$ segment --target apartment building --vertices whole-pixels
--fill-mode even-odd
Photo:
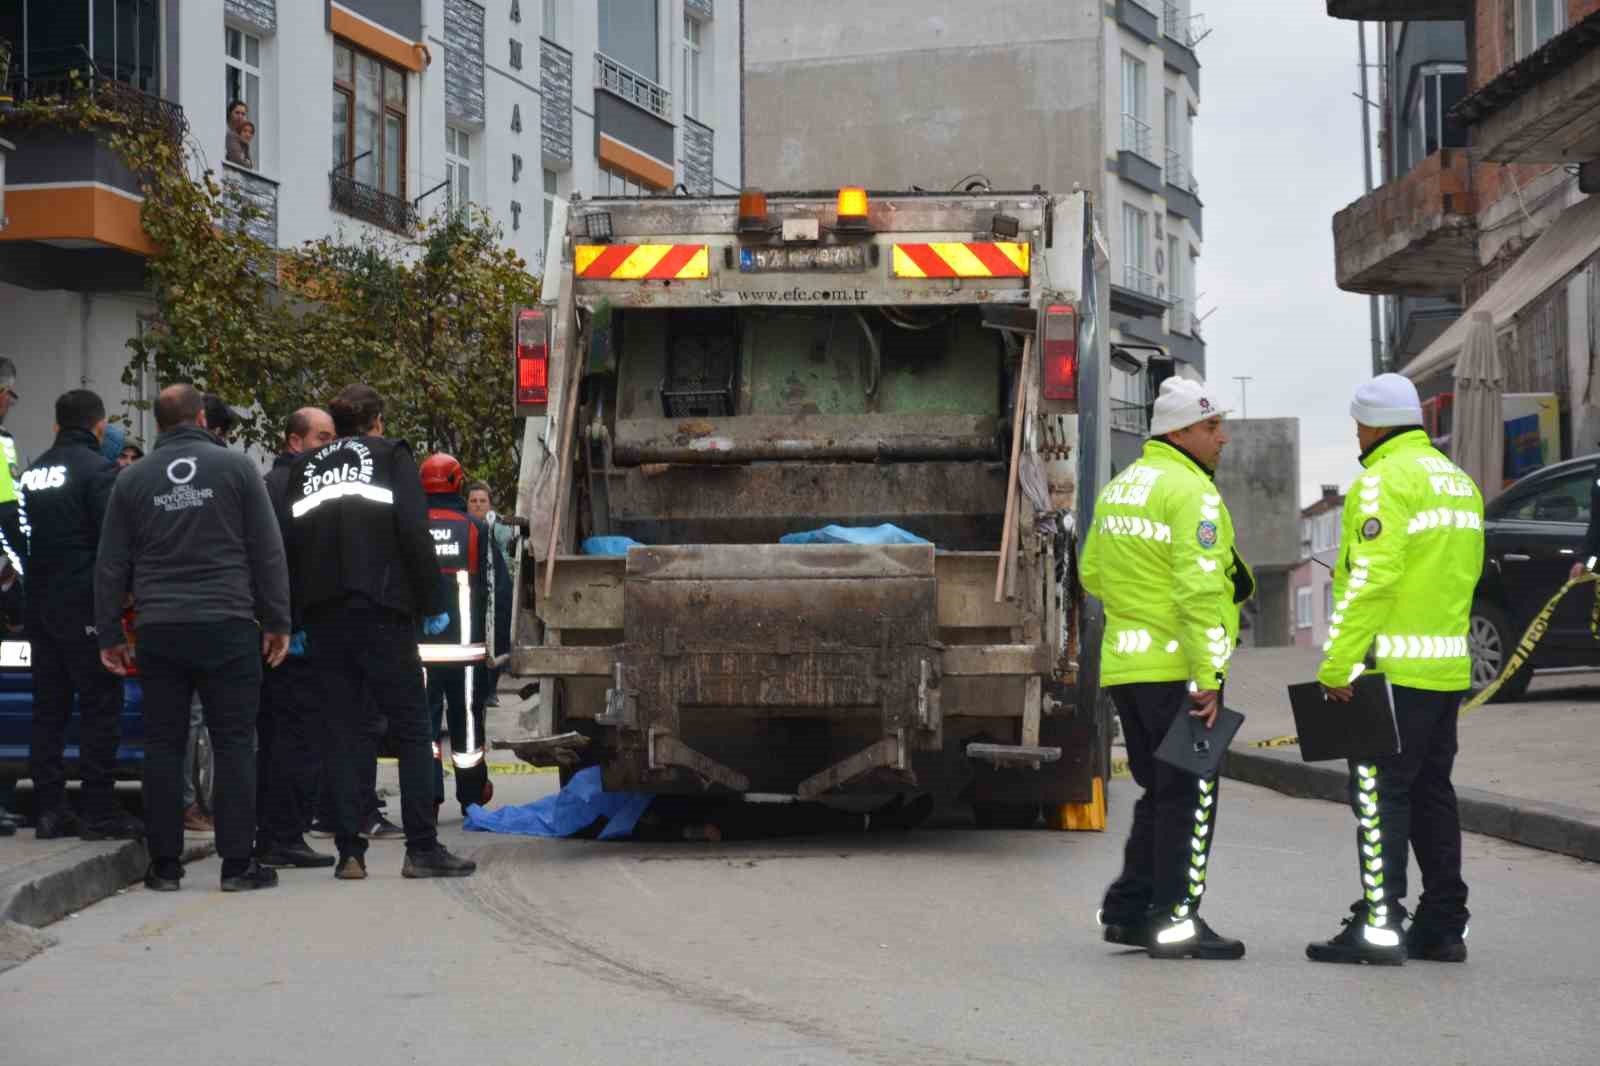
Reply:
[[[1448,434],[1453,368],[1465,342],[1471,310],[1490,314],[1509,393],[1554,393],[1559,407],[1559,438],[1544,451],[1549,460],[1594,451],[1600,442],[1600,197],[1600,129],[1592,119],[1600,87],[1600,0],[1326,0],[1331,17],[1378,22],[1382,76],[1380,145],[1383,185],[1334,216],[1336,276],[1341,289],[1386,297],[1383,355],[1389,365],[1413,378],[1437,415],[1430,429]]]
[[[1185,0],[1015,0],[999,5],[956,0],[888,0],[868,5],[843,0],[746,0],[745,84],[749,114],[746,163],[751,183],[766,188],[829,188],[850,182],[880,188],[953,189],[980,180],[996,190],[1041,187],[1060,193],[1080,187],[1093,191],[1107,249],[1114,362],[1112,464],[1120,468],[1137,456],[1148,427],[1149,408],[1160,380],[1175,373],[1204,374],[1206,354],[1194,305],[1203,231],[1193,130],[1199,106],[1201,26]]]
[[[1322,485],[1320,499],[1301,510],[1301,561],[1289,574],[1291,616],[1289,623],[1293,647],[1320,649],[1327,640],[1333,606],[1333,572],[1338,560],[1344,497],[1337,485]]]
[[[326,235],[412,237],[420,220],[470,202],[488,211],[534,274],[541,269],[554,196],[736,192],[740,181],[739,5],[726,0],[97,0],[21,0],[0,10],[0,38],[13,43],[9,93],[20,100],[59,90],[71,72],[114,89],[119,104],[157,113],[185,129],[198,166],[235,187],[258,207],[257,234],[276,247],[291,248]],[[7,421],[28,454],[48,447],[54,396],[71,387],[94,387],[113,405],[153,393],[156,382],[122,383],[128,341],[148,320],[145,260],[154,250],[139,225],[140,185],[97,136],[38,130],[1,144],[5,226],[0,231],[0,350],[17,361],[22,400]],[[229,119],[239,102],[253,130],[246,144]],[[136,413],[134,434],[148,441],[155,427]]]

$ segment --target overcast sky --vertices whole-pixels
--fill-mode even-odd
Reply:
[[[1324,4],[1313,0],[1194,0],[1213,32],[1200,44],[1201,104],[1195,134],[1195,166],[1204,208],[1204,241],[1197,283],[1200,314],[1216,309],[1205,321],[1208,377],[1238,414],[1241,388],[1234,375],[1252,376],[1247,388],[1248,416],[1300,418],[1302,504],[1317,498],[1322,482],[1347,487],[1360,468],[1348,406],[1353,387],[1370,375],[1371,349],[1367,297],[1343,293],[1335,287],[1331,219],[1334,212],[1363,195],[1359,103],[1352,95],[1357,88],[1355,23],[1327,18]]]

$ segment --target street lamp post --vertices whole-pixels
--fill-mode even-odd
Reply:
[[[1247,410],[1247,383],[1253,379],[1253,376],[1237,375],[1233,378],[1240,383],[1241,391],[1241,419],[1248,417]]]

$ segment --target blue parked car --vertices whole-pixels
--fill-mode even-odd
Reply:
[[[33,704],[30,643],[21,636],[14,636],[0,641],[0,781],[12,782],[27,776]],[[124,680],[124,697],[120,740],[116,762],[117,778],[124,780],[141,779],[144,750],[141,685],[135,677]],[[199,803],[209,811],[213,762],[208,738],[203,728],[191,740]],[[78,722],[76,710],[68,725],[65,757],[68,780],[78,779]]]

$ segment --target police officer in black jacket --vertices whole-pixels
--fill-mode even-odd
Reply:
[[[119,468],[99,453],[107,422],[105,404],[95,392],[76,388],[57,399],[55,444],[20,476],[18,486],[19,517],[23,533],[22,558],[26,598],[26,628],[32,649],[33,705],[30,763],[38,809],[35,834],[41,839],[80,835],[89,840],[136,838],[144,833],[143,823],[118,809],[114,795],[114,776],[123,701],[123,682],[101,664],[95,626],[94,579],[103,519]],[[64,746],[75,695],[78,703],[83,812],[81,827],[65,800]]]
[[[311,849],[303,835],[311,816],[322,760],[317,757],[326,732],[317,698],[315,676],[304,653],[304,635],[298,634],[283,665],[264,675],[260,714],[257,720],[257,801],[256,858],[265,866],[311,868],[333,866],[335,857]],[[284,449],[263,479],[275,505],[287,492],[290,467],[300,454],[320,448],[337,438],[331,416],[319,407],[305,407],[294,412],[285,424]]]
[[[319,681],[320,703],[329,719],[338,879],[365,879],[367,842],[359,834],[359,763],[372,753],[364,738],[377,733],[372,713],[384,715],[399,762],[402,816],[406,838],[405,877],[467,876],[476,864],[453,855],[438,842],[433,799],[432,740],[418,648],[419,626],[437,636],[448,622],[427,522],[427,509],[415,461],[405,442],[384,437],[382,397],[368,385],[354,383],[341,391],[330,406],[339,440],[300,456],[290,467],[286,495],[275,502],[289,549],[295,617],[303,622],[308,656]]]
[[[163,388],[154,407],[160,434],[151,455],[123,471],[107,508],[96,578],[96,606],[102,662],[119,674],[130,666],[133,653],[120,629],[121,610],[130,590],[136,600],[139,673],[144,694],[145,748],[144,787],[151,865],[144,884],[154,891],[179,889],[183,840],[182,769],[193,696],[198,692],[215,754],[214,804],[222,891],[247,891],[275,886],[277,875],[254,860],[252,853],[255,824],[255,729],[264,665],[276,669],[288,653],[290,624],[288,577],[278,523],[257,466],[246,456],[223,447],[205,427],[201,394],[189,384]]]

